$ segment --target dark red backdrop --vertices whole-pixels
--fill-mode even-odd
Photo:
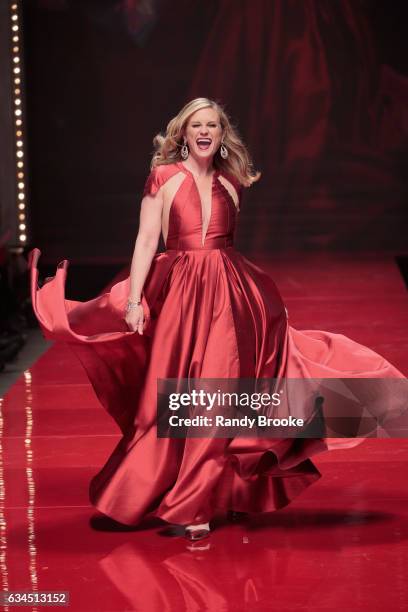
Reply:
[[[186,101],[195,96],[210,96],[226,104],[263,175],[261,181],[246,192],[238,236],[238,247],[244,251],[331,250],[402,250],[406,247],[408,100],[407,60],[404,26],[408,12],[402,5],[342,0],[179,0],[170,2],[37,0],[25,4],[26,58],[33,231],[32,242],[51,258],[115,258],[126,261],[130,257],[137,229],[141,190],[149,165],[152,137]]]

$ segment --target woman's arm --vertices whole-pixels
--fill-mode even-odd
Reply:
[[[161,224],[163,204],[163,196],[162,189],[159,189],[155,195],[147,194],[142,200],[140,214],[139,228],[135,243],[130,272],[130,290],[128,299],[133,302],[140,301],[144,283],[149,271],[153,258],[156,253],[161,231]],[[126,316],[126,320],[129,326],[142,333],[143,323],[143,310],[141,305],[134,309],[130,310]]]

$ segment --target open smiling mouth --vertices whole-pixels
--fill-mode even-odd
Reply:
[[[196,141],[198,147],[202,150],[207,150],[210,146],[212,142],[213,141],[209,138],[198,138]]]

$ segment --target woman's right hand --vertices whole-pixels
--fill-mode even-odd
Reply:
[[[130,309],[126,314],[125,319],[128,326],[131,331],[137,331],[141,335],[143,335],[143,331],[146,326],[146,319],[143,308],[142,304]]]

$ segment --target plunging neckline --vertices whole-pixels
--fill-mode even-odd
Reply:
[[[205,233],[203,238],[204,221],[203,202],[194,174],[181,162],[177,162],[177,164],[182,170],[187,172],[190,175],[197,193],[198,198],[200,203],[201,225],[201,246],[204,246],[210,224],[212,219],[213,197],[215,178],[219,171],[215,168],[212,174],[210,196],[210,206],[208,223],[206,229]]]

